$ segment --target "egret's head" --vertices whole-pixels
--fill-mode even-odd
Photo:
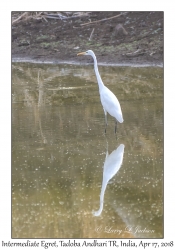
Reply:
[[[86,52],[82,52],[77,54],[77,56],[84,55],[88,55],[93,56],[94,54],[95,53],[91,50],[87,50]]]

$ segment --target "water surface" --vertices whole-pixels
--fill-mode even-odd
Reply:
[[[47,65],[27,63],[12,63],[12,238],[163,238],[163,68],[103,67],[99,67],[100,74],[106,86],[110,88],[117,96],[121,104],[124,120],[124,124],[118,124],[117,134],[114,133],[114,119],[108,115],[108,124],[106,136],[104,132],[104,115],[99,96],[98,87],[92,65],[81,66],[69,65]]]

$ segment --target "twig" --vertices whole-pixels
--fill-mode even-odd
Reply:
[[[89,40],[90,41],[94,32],[94,27],[90,35]]]
[[[146,52],[140,49],[137,50],[133,52],[127,53],[125,55],[129,57],[133,57],[145,54]],[[123,55],[124,55],[125,54],[123,54]]]
[[[62,19],[60,20],[65,19],[68,17],[61,15],[63,14],[50,14],[44,13],[45,18],[56,19],[60,19],[58,20]]]
[[[150,55],[151,56],[156,53],[155,51],[153,52],[151,52]]]
[[[42,17],[47,23],[48,21],[43,15]]]
[[[108,18],[103,19],[95,21],[82,24],[80,25],[83,26],[88,25],[99,22],[104,21],[118,17],[122,15],[122,12],[121,14]]]
[[[141,51],[141,49],[137,49],[136,51],[132,52],[126,53],[126,55],[132,55],[137,53]]]
[[[74,16],[71,16],[67,17],[60,14],[44,14],[44,15],[46,18],[57,19],[65,20],[66,18],[66,20],[69,19],[81,17],[86,16],[89,14],[87,13],[78,15]]]
[[[29,12],[24,12],[23,14],[13,21],[12,20],[12,24],[13,24],[18,21],[28,13]]]
[[[26,15],[30,13],[31,12],[24,12],[22,15],[13,21],[12,20],[12,24],[16,23],[14,22],[23,21],[21,20],[24,16],[26,21],[32,19],[36,19],[36,20],[44,18],[43,19],[47,22],[48,22],[44,17],[43,15],[42,17],[42,12],[37,13],[36,11],[36,15],[31,15],[33,14],[29,15]]]

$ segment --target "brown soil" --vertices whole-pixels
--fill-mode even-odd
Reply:
[[[80,13],[70,12],[62,12],[61,14],[69,18],[61,19],[47,18],[46,14],[50,14],[51,12],[35,14],[29,12],[17,22],[12,23],[12,59],[31,60],[46,62],[50,61],[55,63],[66,62],[85,63],[93,61],[88,57],[77,57],[77,53],[90,49],[94,51],[98,59],[98,63],[117,64],[140,64],[163,65],[163,12],[84,12]],[[12,12],[12,21],[16,20],[24,12]],[[81,25],[90,22],[95,22],[87,25]],[[76,15],[84,14],[81,17]],[[94,31],[90,39],[93,28]],[[119,17],[113,17],[120,14]],[[53,13],[51,14],[58,14],[57,12]]]

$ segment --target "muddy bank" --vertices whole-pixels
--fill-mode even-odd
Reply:
[[[37,62],[60,63],[92,63],[92,58],[86,57],[77,57],[77,53],[83,51],[90,49],[94,51],[97,57],[99,64],[118,65],[137,65],[143,66],[154,65],[163,66],[163,12],[76,12],[47,12],[34,13],[12,12],[12,61],[30,61]]]

